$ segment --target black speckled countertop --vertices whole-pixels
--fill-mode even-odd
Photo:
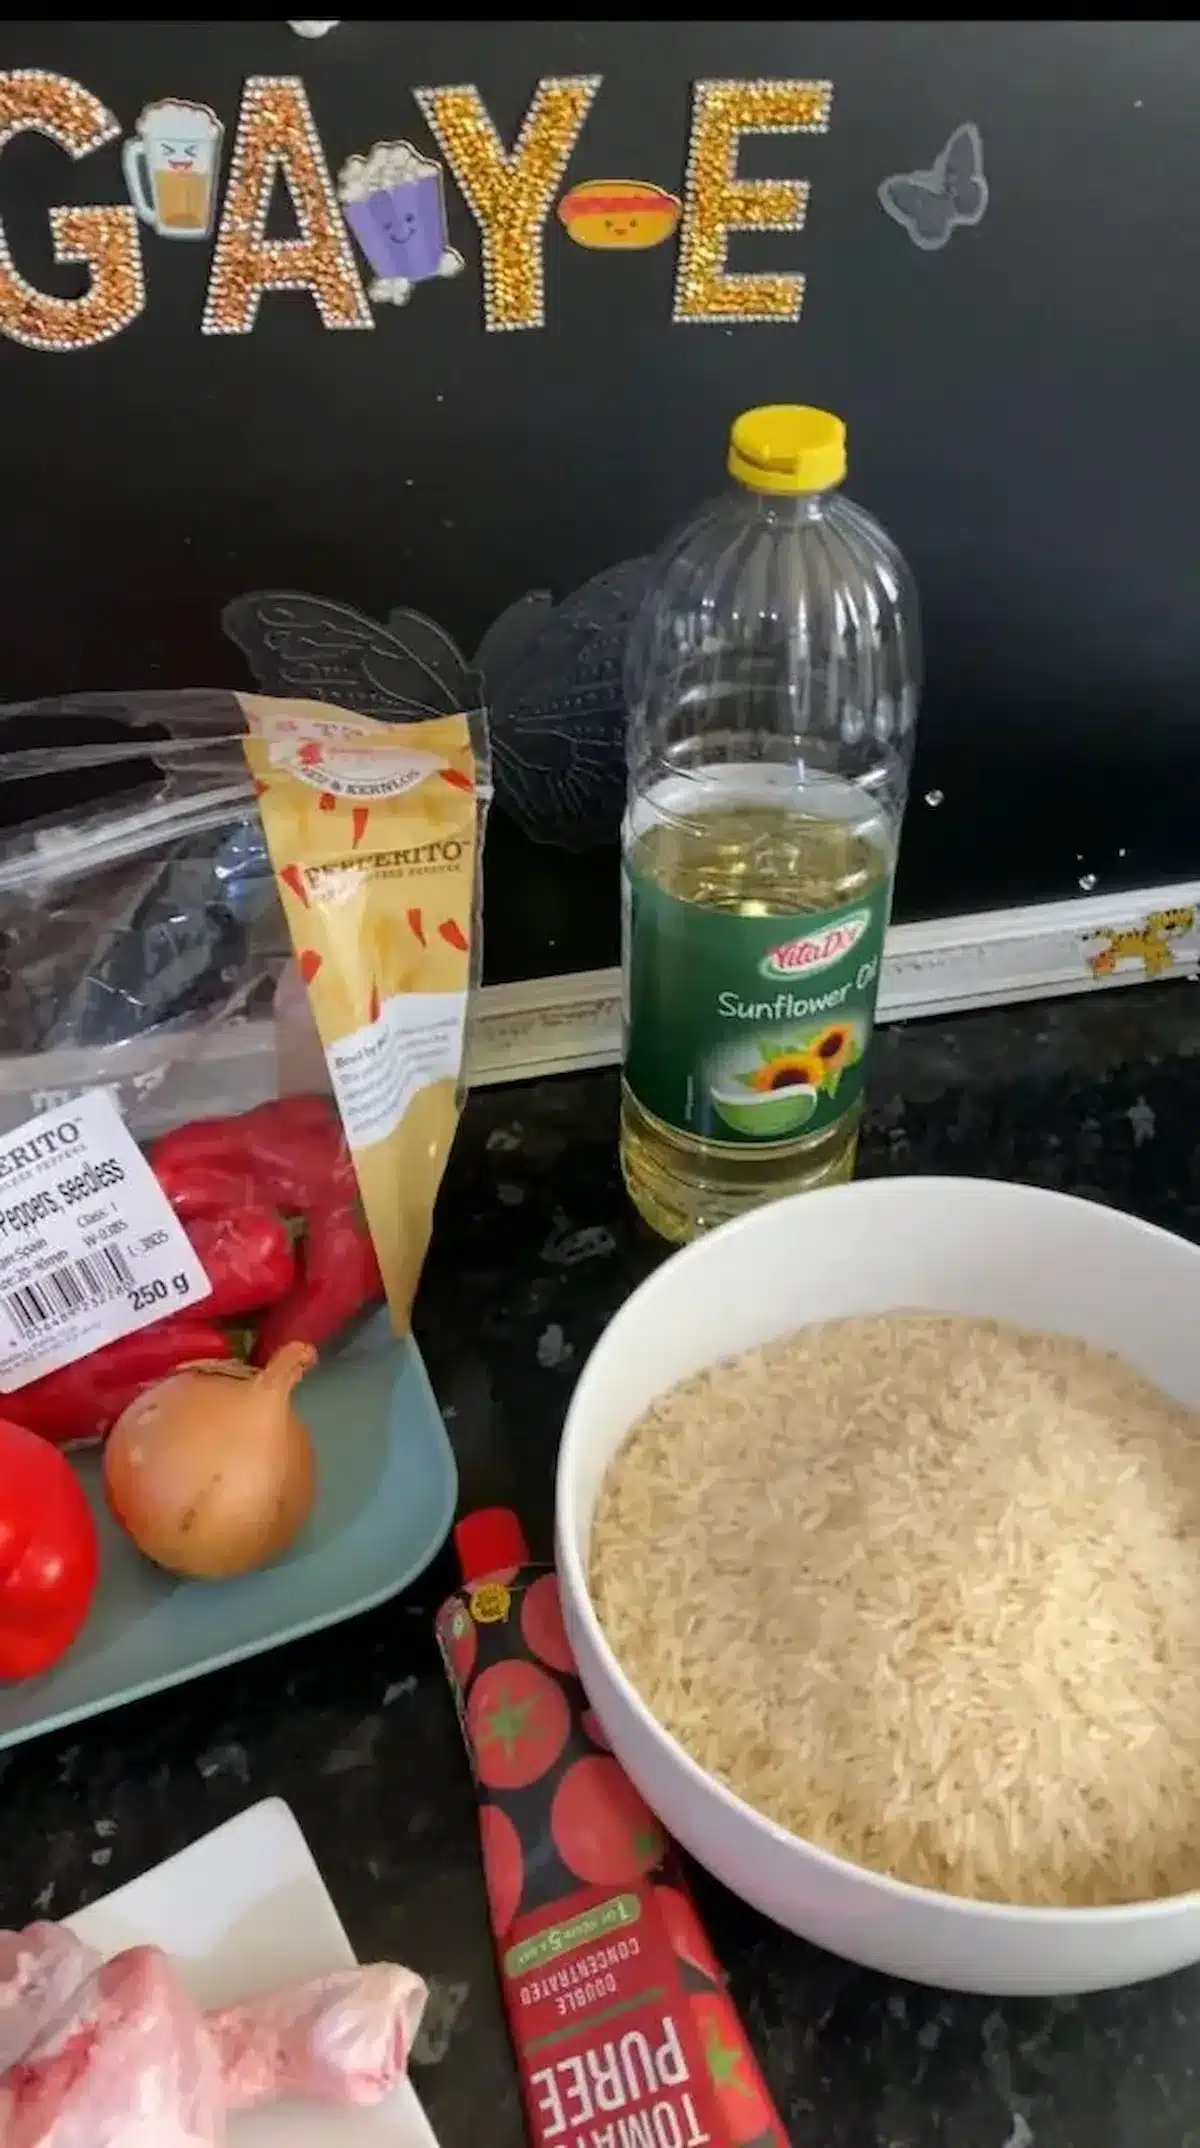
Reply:
[[[295,1809],[360,1956],[407,1959],[430,1980],[432,1995],[413,2075],[444,2148],[522,2148],[525,2136],[491,1961],[469,1775],[431,1633],[432,1613],[454,1582],[446,1552],[412,1591],[380,1611],[280,1652],[0,1756],[0,1925],[65,1914],[131,1878],[260,1797],[280,1795]],[[773,1927],[699,1874],[698,1895],[794,2143],[811,2148],[1200,2148],[1200,1968],[1137,1990],[1076,2000],[1008,2002],[940,1995],[847,1966]],[[615,1161],[616,1076],[601,1074],[480,1094],[470,1102],[450,1169],[418,1309],[417,1331],[456,1446],[465,1504],[508,1500],[522,1507],[537,1551],[548,1551],[554,1456],[566,1402],[579,1366],[616,1307],[661,1255],[630,1219]],[[863,1169],[871,1174],[937,1171],[1012,1177],[1100,1198],[1195,1237],[1200,1221],[1200,991],[1183,983],[885,1030],[875,1046]]]

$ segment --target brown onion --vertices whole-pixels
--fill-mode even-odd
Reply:
[[[292,1389],[317,1359],[312,1346],[296,1341],[280,1348],[261,1372],[239,1363],[206,1363],[182,1368],[144,1393],[125,1410],[109,1435],[104,1458],[105,1486],[110,1509],[144,1555],[170,1572],[196,1579],[227,1578],[266,1565],[288,1550],[311,1511],[315,1495],[315,1461],[307,1428],[291,1407]]]

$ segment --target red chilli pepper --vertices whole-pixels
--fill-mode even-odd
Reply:
[[[407,921],[411,930],[423,948],[427,945],[423,922],[423,916],[420,908],[410,908],[407,913]]]
[[[455,788],[464,791],[471,791],[474,787],[473,780],[468,776],[455,768],[442,768],[438,772],[445,782]]]
[[[369,820],[370,809],[366,806],[359,805],[352,808],[352,848],[356,848],[366,830]]]
[[[381,1002],[377,984],[372,983],[369,999],[368,1012],[369,1023],[374,1024],[379,1020]]]
[[[375,1251],[360,1205],[343,1202],[315,1206],[308,1215],[306,1234],[300,1249],[300,1276],[294,1288],[267,1312],[258,1330],[252,1354],[254,1363],[263,1366],[286,1341],[306,1341],[319,1349],[335,1337],[356,1314],[380,1300],[385,1292]]]
[[[299,952],[298,965],[303,982],[307,985],[312,982],[321,969],[323,958],[318,951],[307,948]]]
[[[146,1389],[188,1362],[231,1359],[235,1350],[224,1330],[198,1313],[186,1311],[168,1317],[143,1330],[114,1341],[81,1360],[49,1373],[4,1398],[6,1415],[58,1447],[102,1439],[126,1407]]]
[[[75,1472],[61,1455],[19,1423],[0,1420],[0,1680],[20,1679],[45,1672],[69,1649],[84,1623],[95,1589],[99,1564],[97,1536],[91,1513]]]
[[[289,1233],[281,1217],[271,1208],[250,1205],[232,1208],[222,1215],[198,1215],[184,1227],[212,1285],[211,1295],[203,1301],[203,1314],[217,1319],[259,1312],[285,1296],[296,1280],[296,1262]]]
[[[199,1168],[245,1174],[255,1185],[254,1199],[287,1215],[306,1214],[317,1205],[344,1205],[356,1196],[356,1177],[333,1101],[299,1096],[280,1099],[239,1115],[196,1120],[172,1129],[154,1143],[149,1154],[152,1167],[169,1194],[174,1173]]]
[[[288,864],[281,869],[278,876],[280,880],[306,909],[310,906],[307,889],[300,867],[295,864]]]
[[[446,919],[438,927],[439,935],[455,950],[465,953],[469,951],[469,944],[460,927],[454,919]]]

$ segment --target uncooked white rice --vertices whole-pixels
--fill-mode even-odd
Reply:
[[[667,1394],[636,1424],[605,1475],[592,1532],[590,1567],[595,1606],[617,1658],[653,1712],[703,1767],[797,1835],[873,1869],[958,1895],[1029,1904],[1095,1905],[1167,1895],[1200,1885],[1200,1416],[1167,1398],[1120,1360],[1079,1342],[987,1321],[901,1313],[822,1324],[713,1368]]]

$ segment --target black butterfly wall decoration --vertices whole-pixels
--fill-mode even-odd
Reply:
[[[885,212],[905,230],[914,244],[922,250],[937,250],[946,244],[956,227],[978,225],[985,213],[990,195],[984,171],[982,142],[977,126],[969,121],[955,129],[931,168],[887,177],[879,186],[878,195]]]
[[[411,609],[397,608],[383,625],[338,602],[295,592],[254,592],[231,601],[221,614],[224,631],[242,651],[262,692],[328,702],[383,720],[412,720],[485,704],[489,721],[496,801],[532,840],[580,852],[618,839],[625,786],[623,663],[629,629],[648,582],[651,562],[640,557],[602,572],[557,606],[547,592],[531,592],[507,608],[486,632],[471,664],[438,624]]]

